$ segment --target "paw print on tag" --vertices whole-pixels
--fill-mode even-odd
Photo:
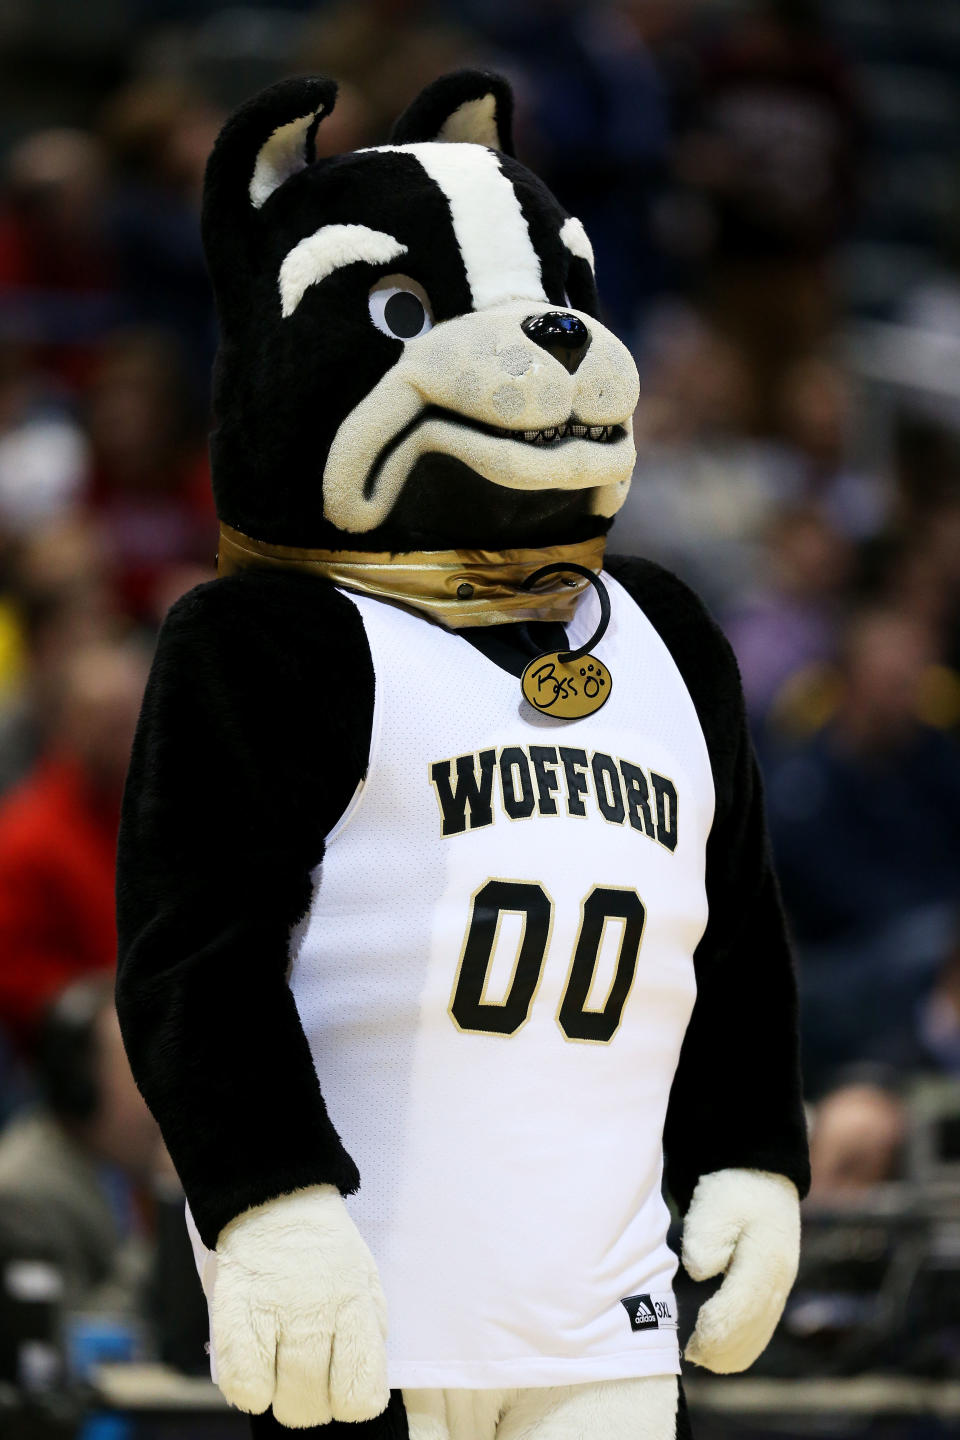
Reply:
[[[603,667],[598,663],[592,663],[580,668],[580,675],[583,681],[583,693],[586,699],[595,699],[606,685],[607,681],[602,673]]]

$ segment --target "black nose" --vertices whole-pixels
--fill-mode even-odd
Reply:
[[[521,323],[521,329],[533,342],[544,349],[556,359],[572,374],[577,370],[589,347],[591,340],[590,333],[582,320],[572,314],[561,312],[550,312],[528,317]]]

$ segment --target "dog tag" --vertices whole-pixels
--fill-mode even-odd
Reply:
[[[582,718],[596,712],[608,700],[612,686],[612,678],[607,667],[590,652],[590,648],[601,640],[610,622],[611,604],[606,589],[596,574],[575,562],[556,562],[540,568],[524,581],[523,588],[532,589],[539,580],[554,573],[571,571],[582,575],[595,588],[600,604],[600,620],[594,633],[584,645],[572,651],[547,652],[528,663],[521,677],[522,694],[537,711],[564,719]]]
[[[571,659],[563,652],[549,652],[533,659],[523,672],[521,683],[524,697],[538,711],[565,719],[581,718],[596,712],[610,696],[612,685],[611,674],[605,665],[588,652]]]

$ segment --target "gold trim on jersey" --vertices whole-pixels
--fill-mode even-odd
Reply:
[[[605,537],[551,547],[493,551],[471,549],[405,553],[330,551],[273,544],[254,539],[221,521],[218,556],[218,575],[225,576],[247,568],[292,568],[316,573],[347,589],[412,608],[450,629],[531,620],[571,621],[578,601],[590,582],[576,573],[549,575],[533,591],[521,588],[526,577],[545,564],[572,561],[599,573],[603,563]]]

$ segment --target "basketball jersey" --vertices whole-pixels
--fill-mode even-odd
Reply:
[[[379,1267],[389,1308],[388,1370],[393,1387],[477,1388],[558,1384],[678,1371],[676,1316],[671,1289],[676,1262],[666,1243],[668,1212],[661,1196],[662,1132],[671,1083],[695,995],[693,952],[706,925],[705,848],[715,803],[710,762],[695,708],[669,651],[635,602],[607,575],[612,621],[595,651],[612,675],[611,693],[601,709],[577,721],[553,720],[523,700],[519,682],[460,637],[391,604],[351,595],[364,623],[375,673],[375,707],[368,773],[328,840],[308,913],[292,939],[289,980],[331,1118],[359,1169],[362,1188],[346,1202]],[[572,649],[590,639],[598,606],[588,591],[566,631]],[[584,659],[582,684],[596,684]]]

